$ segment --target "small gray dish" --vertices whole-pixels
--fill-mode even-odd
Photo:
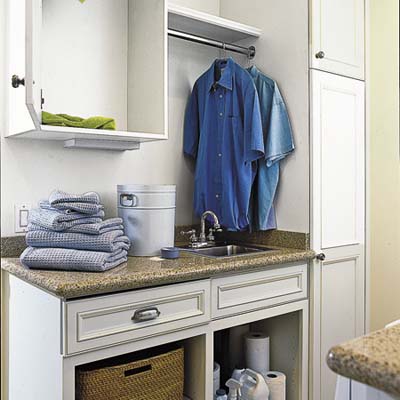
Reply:
[[[175,259],[179,258],[180,252],[180,251],[178,248],[174,247],[165,247],[161,249],[161,257],[165,259]]]

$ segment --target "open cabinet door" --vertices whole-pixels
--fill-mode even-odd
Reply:
[[[8,0],[6,3],[7,23],[7,27],[6,31],[7,39],[6,43],[7,77],[6,89],[5,93],[6,97],[6,129],[5,136],[10,136],[36,129],[26,106],[26,99],[24,87],[22,83],[17,83],[15,88],[12,84],[12,77],[21,80],[25,78],[25,55],[26,42],[25,17],[24,19],[26,0]]]
[[[26,104],[36,129],[40,130],[42,100],[40,75],[41,67],[41,62],[40,43],[42,24],[42,0],[26,0],[26,30],[25,67],[26,73],[25,77],[26,97]]]

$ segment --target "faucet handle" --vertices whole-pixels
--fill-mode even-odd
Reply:
[[[192,229],[188,231],[182,231],[179,233],[183,236],[188,235],[190,235],[190,238],[189,238],[192,243],[195,242],[199,241],[198,240],[195,229]]]
[[[216,229],[210,228],[209,229],[209,233],[207,237],[207,240],[211,242],[214,242],[215,240],[215,236],[213,234],[215,230]]]
[[[222,232],[222,226],[221,228],[220,224],[214,224],[213,229],[213,231],[218,232]]]
[[[181,231],[180,234],[183,235],[191,235],[196,233],[196,230],[194,229],[192,229],[188,231]]]
[[[214,231],[215,232],[222,232],[222,229],[219,224],[215,224],[212,228],[209,228],[209,233],[207,237],[207,240],[210,241],[215,241]]]

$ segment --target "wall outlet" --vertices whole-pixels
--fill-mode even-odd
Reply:
[[[29,204],[23,203],[25,204],[17,204],[14,206],[15,226],[15,233],[22,233],[27,232],[28,228],[28,221],[29,213],[31,209],[31,205]]]

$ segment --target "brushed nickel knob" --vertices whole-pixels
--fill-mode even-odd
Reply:
[[[20,79],[18,75],[13,75],[11,81],[11,82],[13,88],[17,88],[21,85],[25,86],[25,80],[24,78]]]
[[[325,57],[325,53],[323,51],[319,51],[319,52],[315,54],[315,57],[318,59],[323,59]]]

